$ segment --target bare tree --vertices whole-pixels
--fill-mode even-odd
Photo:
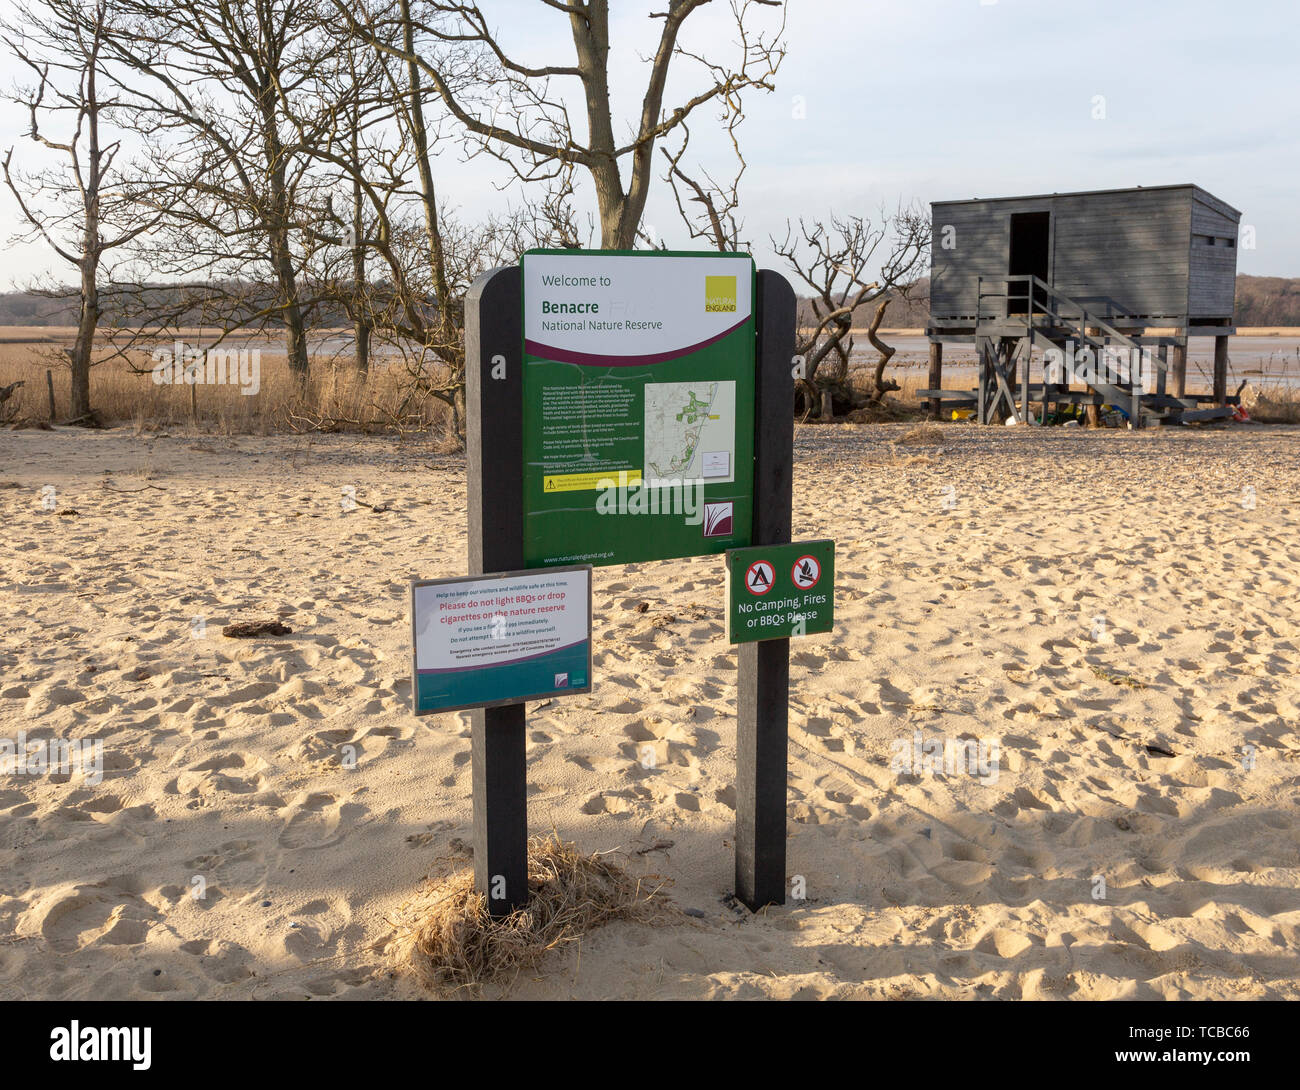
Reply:
[[[895,351],[879,340],[878,329],[891,299],[906,295],[921,277],[929,249],[930,226],[928,217],[918,208],[900,206],[891,214],[882,209],[878,223],[857,215],[841,218],[832,214],[827,222],[799,220],[797,233],[789,222],[784,240],[770,243],[800,282],[812,291],[813,326],[798,331],[796,352],[804,361],[795,386],[804,403],[804,418],[818,408],[828,418],[835,389],[846,387],[854,342],[852,334],[856,311],[875,305],[867,336],[869,341],[881,354],[873,375],[871,400],[877,402],[899,385],[883,378],[884,370]],[[867,280],[874,265],[875,278]]]
[[[34,74],[35,82],[12,96],[28,110],[28,138],[58,158],[58,165],[31,171],[21,170],[14,159],[15,148],[9,148],[3,160],[3,176],[29,229],[20,239],[42,239],[60,259],[77,269],[78,287],[51,286],[40,293],[58,297],[79,296],[77,332],[68,360],[71,371],[70,419],[74,422],[94,422],[90,398],[90,378],[95,337],[101,318],[102,266],[108,254],[125,247],[157,224],[158,213],[140,215],[138,204],[144,190],[116,169],[122,146],[119,138],[109,139],[107,121],[120,102],[102,68],[107,0],[86,4],[78,0],[42,0],[19,5],[13,18],[0,23],[0,34],[9,51]],[[52,135],[50,124],[61,130]]]
[[[282,102],[288,122],[296,129],[299,148],[324,180],[313,195],[299,202],[297,225],[307,252],[305,264],[325,303],[340,306],[353,325],[354,370],[361,378],[369,373],[372,343],[377,333],[376,293],[371,282],[372,252],[391,254],[394,219],[415,169],[413,155],[394,116],[402,110],[403,90],[395,84],[386,68],[389,58],[378,54],[358,38],[329,25],[333,7],[321,8],[316,35],[319,59],[315,81],[304,103]]]
[[[301,209],[303,237],[308,241],[325,296],[341,303],[367,344],[372,337],[383,341],[403,359],[411,380],[407,401],[430,396],[445,403],[451,410],[453,433],[459,437],[463,429],[463,297],[481,264],[483,234],[448,217],[440,206],[434,167],[442,132],[426,120],[426,108],[436,97],[419,66],[401,55],[414,45],[414,23],[391,17],[377,24],[388,48],[379,48],[375,38],[351,33],[321,40],[322,49],[332,50],[318,68],[310,108],[285,111],[299,130],[299,145],[320,171],[348,188],[347,218],[333,208],[332,190],[324,194],[323,208],[307,201]],[[338,276],[336,267],[346,254],[351,266],[350,282]],[[391,16],[399,13],[406,0],[397,0],[386,9]],[[456,248],[448,251],[448,233]]]
[[[677,127],[678,145],[674,151],[663,145],[660,150],[667,164],[665,179],[673,194],[678,211],[691,239],[699,239],[722,252],[746,250],[750,247],[741,237],[744,228],[739,216],[741,183],[747,168],[739,137],[739,130],[745,119],[743,89],[735,89],[720,98],[720,121],[724,124],[735,165],[730,178],[724,181],[717,179],[711,171],[702,166],[690,170],[684,165],[691,138],[690,126],[684,119]],[[736,14],[743,38],[745,34],[743,10]]]
[[[445,135],[438,92],[414,56],[417,28],[406,0],[394,0],[385,7],[372,9],[366,31],[334,44],[347,58],[320,81],[309,117],[334,119],[317,130],[330,138],[313,138],[304,130],[299,141],[307,154],[349,187],[351,226],[330,205],[302,230],[316,249],[324,287],[339,298],[347,312],[403,361],[410,379],[407,402],[430,396],[449,406],[453,435],[464,438],[464,298],[475,277],[490,267],[516,260],[521,251],[536,245],[579,246],[583,244],[574,209],[571,177],[563,173],[528,191],[523,202],[511,212],[470,224],[441,205],[434,170]],[[344,285],[333,266],[341,263],[345,246],[352,256],[353,280]],[[374,35],[387,35],[382,49]]]
[[[740,183],[747,166],[741,151],[736,129],[743,116],[737,107],[728,116],[728,130],[737,164],[734,175],[729,181],[719,182],[706,170],[688,174],[682,163],[690,142],[690,129],[684,122],[681,126],[681,143],[674,152],[665,147],[660,149],[668,165],[665,180],[672,190],[678,211],[691,239],[699,239],[721,252],[746,250],[749,246],[741,240],[743,225],[738,219],[740,200]]]
[[[635,246],[653,176],[655,142],[674,132],[704,105],[729,100],[747,89],[769,90],[783,55],[783,18],[774,33],[754,32],[754,8],[784,8],[784,0],[729,0],[737,36],[735,57],[726,64],[711,60],[681,44],[682,26],[710,0],[665,0],[665,9],[648,16],[662,23],[636,117],[626,138],[618,138],[611,104],[609,0],[540,0],[541,4],[568,17],[574,56],[564,63],[530,63],[513,53],[478,4],[433,0],[383,0],[359,13],[349,0],[333,0],[341,17],[380,49],[398,57],[422,74],[460,128],[473,153],[485,152],[503,160],[519,179],[530,182],[562,178],[575,167],[586,172],[595,191],[602,247],[621,250]],[[704,72],[696,89],[671,107],[664,104],[669,71],[676,58],[692,62]],[[586,116],[585,134],[577,133],[560,87],[575,86]],[[396,20],[404,28],[399,45],[386,28]]]
[[[103,54],[119,73],[119,84],[130,88],[122,104],[154,153],[149,167],[168,195],[167,217],[147,253],[138,255],[152,277],[190,286],[172,294],[168,313],[157,310],[157,295],[143,295],[145,316],[161,326],[177,322],[198,307],[225,330],[283,326],[289,367],[300,384],[308,378],[307,319],[315,300],[302,289],[301,272],[303,248],[297,236],[298,212],[309,184],[302,144],[321,137],[293,128],[287,115],[292,104],[314,77],[321,45],[309,34],[318,24],[314,0],[113,0],[107,7]]]

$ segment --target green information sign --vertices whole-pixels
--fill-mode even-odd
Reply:
[[[755,343],[753,260],[745,254],[581,251],[530,251],[522,257],[524,354],[523,389],[523,555],[526,568],[581,563],[608,565],[722,552],[750,541],[753,495]]]
[[[832,631],[834,596],[834,541],[821,540],[780,545],[758,546],[729,550],[726,559],[726,633],[729,643],[742,643]]]

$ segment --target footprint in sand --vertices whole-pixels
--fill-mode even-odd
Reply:
[[[237,944],[221,939],[196,939],[182,945],[180,950],[198,958],[200,971],[211,980],[223,984],[235,983],[255,976],[256,960],[248,950]]]
[[[580,812],[587,815],[608,815],[621,818],[629,816],[648,800],[648,793],[639,784],[636,788],[617,791],[604,792],[591,797],[580,807]]]
[[[192,896],[195,875],[203,878],[205,896],[195,901],[201,907],[210,907],[225,894],[237,896],[259,891],[265,884],[268,872],[265,856],[255,840],[239,839],[223,843],[214,851],[195,856],[185,862],[184,895]]]
[[[182,794],[194,799],[219,793],[238,794],[254,794],[260,790],[264,781],[263,772],[269,768],[267,761],[252,754],[230,752],[214,756],[191,766],[168,786],[171,793]]]
[[[354,756],[359,760],[362,748],[358,745],[353,731],[347,728],[336,728],[317,731],[306,736],[288,750],[289,756],[297,760],[304,760],[314,764],[337,766],[341,764],[345,752],[343,746],[352,745],[355,751]]]
[[[290,815],[278,838],[279,846],[291,849],[322,849],[340,843],[357,820],[368,813],[368,808],[361,804],[342,802],[333,794],[324,792],[302,794],[289,806]]]
[[[619,744],[619,752],[633,763],[634,771],[647,773],[671,765],[692,769],[698,768],[700,753],[707,754],[715,747],[702,741],[701,733],[713,737],[712,732],[702,732],[692,727],[653,716],[646,719],[638,719],[626,725],[623,730],[629,741]]]
[[[61,953],[69,953],[94,945],[133,945],[145,942],[152,925],[159,917],[157,912],[134,892],[134,882],[123,880],[81,885],[54,897],[48,907],[33,910],[40,932],[52,949]]]

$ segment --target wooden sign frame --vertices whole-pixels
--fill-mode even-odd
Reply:
[[[466,299],[466,366],[468,569],[471,576],[523,569],[523,390],[522,279],[518,265],[484,272],[472,285]],[[738,649],[735,893],[752,910],[785,902],[789,638],[742,644]],[[487,896],[490,913],[501,916],[527,903],[526,705],[474,709],[471,716],[475,884]],[[778,272],[759,270],[755,298],[756,340],[753,545],[790,543],[792,522],[795,296],[792,287]]]

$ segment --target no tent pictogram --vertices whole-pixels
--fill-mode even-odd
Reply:
[[[745,586],[750,593],[756,595],[763,595],[768,593],[773,587],[775,572],[772,564],[764,559],[751,564],[747,570],[745,578]]]

